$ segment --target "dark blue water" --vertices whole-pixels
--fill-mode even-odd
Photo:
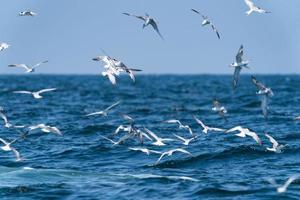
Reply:
[[[249,76],[243,76],[237,91],[233,92],[231,88],[231,76],[138,76],[136,84],[132,84],[128,77],[121,77],[117,86],[113,86],[105,78],[97,76],[0,76],[0,99],[10,121],[15,124],[28,125],[43,123],[56,126],[64,133],[64,137],[38,132],[14,144],[26,160],[16,163],[13,153],[0,151],[0,199],[159,199],[300,199],[300,181],[293,183],[285,194],[278,195],[264,178],[272,177],[281,183],[289,176],[300,172],[300,124],[292,119],[300,114],[300,76],[257,76],[257,78],[273,89],[275,95],[270,102],[270,113],[269,120],[265,121],[261,113],[259,98],[255,95],[256,89],[252,84]],[[158,157],[128,150],[129,147],[141,146],[136,140],[129,140],[125,144],[113,147],[108,141],[102,139],[99,135],[108,136],[121,124],[126,123],[120,116],[123,112],[135,118],[137,127],[146,127],[163,137],[173,137],[173,133],[189,138],[188,132],[162,122],[174,117],[191,126],[199,137],[186,148],[194,157],[178,154],[162,160],[160,164],[154,165]],[[264,146],[260,147],[250,138],[239,138],[231,134],[217,133],[203,134],[193,119],[194,114],[209,125],[225,128],[241,125],[253,129],[262,138]],[[288,144],[283,153],[279,154],[265,151],[265,147],[271,145],[263,135],[266,130],[281,143]],[[13,94],[13,90],[37,90],[56,86],[57,91],[44,94],[44,99],[36,100],[29,95]],[[228,110],[228,123],[211,111],[212,101],[216,96]],[[112,111],[108,117],[83,117],[87,113],[99,110],[121,99],[122,103]],[[164,147],[156,147],[146,142],[143,146],[157,150],[167,150],[177,147],[183,147],[175,141]],[[1,126],[1,138],[14,139],[19,133]],[[189,177],[189,180],[184,180],[180,177]]]

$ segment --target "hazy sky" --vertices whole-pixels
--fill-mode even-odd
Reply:
[[[233,62],[239,46],[243,43],[245,50],[245,58],[251,61],[251,70],[243,70],[247,73],[300,73],[300,21],[300,0],[255,0],[256,4],[272,12],[271,14],[246,16],[247,7],[243,0],[21,0],[1,0],[0,24],[1,28],[0,41],[10,43],[12,47],[0,53],[0,73],[20,73],[24,70],[8,68],[7,64],[20,63],[32,64],[45,60],[50,60],[47,64],[40,66],[37,72],[44,73],[76,73],[93,74],[102,72],[102,65],[91,60],[95,56],[102,54],[101,47],[112,56],[121,60],[129,66],[143,69],[145,73],[190,73],[194,74],[209,73],[232,73],[234,69],[228,68],[229,64]],[[162,41],[150,26],[142,30],[142,21],[120,14],[124,11],[139,15],[146,12],[158,20],[160,30],[166,39]],[[222,39],[218,40],[214,32],[208,27],[201,27],[202,18],[189,10],[192,8],[197,9],[210,17],[218,28]],[[38,13],[37,17],[19,17],[18,12],[29,9]]]

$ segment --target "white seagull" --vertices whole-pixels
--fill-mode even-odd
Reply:
[[[50,88],[48,89],[43,89],[35,92],[29,91],[14,91],[13,93],[26,94],[30,94],[36,99],[40,99],[44,97],[39,94],[43,93],[48,92],[56,90],[56,88]]]
[[[96,112],[91,113],[84,116],[91,116],[98,115],[107,116],[108,115],[108,111],[115,107],[122,102],[120,101],[117,102],[108,107],[103,110]]]
[[[274,96],[274,94],[272,90],[264,85],[260,82],[253,76],[251,76],[252,81],[254,85],[258,88],[259,91],[255,94],[260,95],[261,99],[261,107],[263,114],[266,120],[268,116],[268,104],[269,98]]]
[[[300,174],[295,174],[297,175],[291,175],[293,176],[289,177],[287,181],[282,185],[277,184],[277,182],[273,179],[271,178],[266,180],[273,186],[276,187],[278,193],[282,193],[286,192],[289,185],[296,180],[299,179],[300,175]]]
[[[279,145],[277,141],[271,136],[269,134],[265,133],[265,136],[269,139],[272,144],[272,148],[267,147],[266,149],[269,151],[271,151],[277,153],[281,153],[283,148],[287,145]]]
[[[174,141],[173,139],[165,138],[161,138],[159,137],[151,131],[149,129],[145,128],[144,128],[146,132],[156,140],[157,141],[152,143],[152,144],[158,146],[163,146],[167,144],[163,143],[165,141]]]
[[[40,65],[49,62],[47,61],[42,61],[44,62],[40,62],[32,66],[32,67],[25,64],[11,64],[7,66],[12,67],[18,67],[23,68],[27,71],[24,72],[29,73],[30,73],[34,72],[36,67],[40,66]]]
[[[165,39],[164,38],[161,34],[158,28],[156,21],[146,13],[145,16],[140,16],[134,15],[127,13],[122,13],[125,15],[134,17],[140,19],[144,21],[143,28],[148,27],[146,26],[151,25],[153,28],[158,34],[161,38],[161,39]]]
[[[153,150],[152,150],[145,148],[134,148],[130,147],[129,149],[133,151],[140,151],[147,154],[148,155],[150,155],[152,153],[157,154],[161,154],[161,152]]]
[[[158,160],[157,159],[156,166],[164,156],[170,156],[175,152],[179,152],[190,155],[191,157],[192,155],[192,154],[186,150],[181,148],[176,148],[178,149],[173,149],[162,153]]]
[[[218,31],[215,26],[212,22],[208,17],[209,16],[206,16],[202,14],[198,11],[194,9],[192,9],[190,10],[202,16],[203,20],[202,22],[202,26],[211,25],[212,29],[217,35],[217,36],[220,40],[220,36]]]
[[[253,0],[245,0],[245,2],[249,8],[249,10],[245,13],[248,15],[252,14],[253,12],[264,13],[270,13],[270,12],[263,9],[255,5],[252,1]]]
[[[22,160],[20,155],[18,151],[13,147],[11,147],[11,143],[12,144],[18,140],[16,139],[14,140],[10,142],[10,143],[1,138],[0,137],[0,141],[5,145],[0,147],[3,151],[13,151],[13,153],[14,153],[16,157],[16,161],[20,161]]]
[[[211,127],[207,126],[199,119],[195,116],[194,117],[194,118],[199,125],[201,125],[202,129],[203,128],[202,132],[206,134],[208,133],[208,131],[224,132],[227,130],[224,129]]]
[[[183,145],[187,145],[185,146],[189,145],[189,143],[195,139],[197,138],[195,137],[194,137],[187,139],[175,134],[172,134],[181,141],[183,142]]]
[[[243,138],[247,136],[252,137],[259,145],[263,145],[262,144],[261,140],[255,132],[249,130],[249,129],[241,127],[242,126],[237,126],[235,127],[230,129],[226,131],[226,133],[235,132],[235,131],[239,131],[241,133],[235,134],[235,135],[239,137],[243,137]]]
[[[32,16],[32,17],[37,15],[38,14],[32,11],[28,10],[29,11],[25,11],[19,12],[19,16]]]
[[[0,42],[0,51],[2,51],[10,47],[10,45],[4,42]]]
[[[249,65],[249,61],[244,61],[242,57],[243,57],[244,52],[243,45],[241,45],[236,56],[236,61],[234,63],[230,64],[230,67],[234,67],[235,68],[233,80],[233,88],[236,89],[238,84],[240,72],[241,72],[242,68],[248,68],[249,70],[248,63]]]
[[[183,129],[188,130],[191,135],[194,136],[194,134],[191,128],[189,128],[191,127],[187,125],[183,125],[180,121],[175,119],[170,119],[172,120],[167,120],[166,123],[173,123],[178,124],[178,128],[181,129]]]
[[[227,109],[223,106],[222,105],[216,98],[215,100],[214,98],[213,103],[212,111],[218,112],[218,113],[227,123],[227,117],[224,115],[227,113]]]
[[[28,133],[33,130],[38,129],[39,129],[44,132],[47,133],[54,133],[61,136],[63,135],[59,129],[55,127],[51,126],[48,126],[44,124],[40,124],[36,125],[27,127],[29,128],[29,129]]]

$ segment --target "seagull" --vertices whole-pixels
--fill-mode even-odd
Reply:
[[[265,135],[270,141],[273,145],[272,148],[267,147],[266,149],[269,151],[275,152],[276,153],[280,153],[282,152],[282,148],[283,148],[287,145],[279,145],[277,141],[271,136],[269,134],[265,133]]]
[[[247,136],[252,137],[259,145],[263,145],[262,144],[261,140],[255,132],[249,130],[249,129],[241,127],[242,126],[237,126],[235,127],[230,129],[226,131],[226,133],[235,132],[235,131],[239,131],[241,133],[235,134],[235,135],[239,137],[243,137],[243,138]]]
[[[202,14],[198,11],[194,9],[192,9],[190,10],[202,16],[203,20],[202,22],[202,26],[211,25],[212,29],[217,35],[217,36],[220,40],[220,36],[218,31],[215,26],[212,22],[208,17],[209,16],[206,16]]]
[[[130,150],[135,151],[140,151],[147,154],[148,155],[150,155],[152,153],[157,154],[161,154],[161,152],[153,150],[152,150],[145,148],[129,148]]]
[[[215,100],[214,98],[213,103],[212,111],[218,112],[221,117],[227,122],[227,119],[225,115],[227,113],[227,109],[223,106],[221,104],[216,98]]]
[[[144,21],[143,28],[147,27],[150,24],[153,28],[158,34],[161,38],[162,39],[164,40],[164,38],[161,34],[158,28],[156,21],[155,22],[154,18],[151,17],[147,14],[144,15],[146,16],[140,16],[134,15],[127,13],[122,13],[125,15],[134,17],[140,19]]]
[[[103,110],[96,112],[91,113],[84,116],[91,116],[98,115],[107,116],[108,115],[108,111],[115,107],[116,106],[122,102],[120,101],[117,102],[108,107]]]
[[[237,87],[238,82],[240,73],[243,67],[244,68],[248,68],[249,70],[248,63],[249,65],[249,61],[245,61],[242,59],[244,51],[243,46],[244,45],[241,45],[236,56],[236,61],[234,63],[230,64],[230,67],[234,67],[235,68],[233,82],[233,88],[236,89]]]
[[[188,130],[191,135],[194,136],[194,134],[191,128],[187,125],[183,125],[180,121],[175,119],[170,119],[172,120],[167,120],[166,123],[177,123],[178,124],[178,128],[180,129],[184,129]]]
[[[159,137],[151,131],[149,129],[145,128],[144,128],[146,132],[156,140],[157,141],[151,144],[158,146],[163,146],[167,144],[163,143],[165,141],[174,141],[173,139],[165,138],[161,138]]]
[[[36,67],[40,66],[40,65],[49,62],[47,61],[42,61],[44,62],[40,62],[32,66],[32,67],[25,64],[11,64],[7,66],[12,67],[20,67],[25,69],[26,71],[24,72],[29,73],[30,73],[34,72]]]
[[[11,147],[11,143],[12,144],[18,140],[16,139],[10,142],[5,141],[4,139],[0,138],[0,142],[1,142],[5,145],[0,147],[3,151],[13,151],[13,153],[14,153],[16,157],[16,161],[20,161],[22,160],[20,155],[18,151],[13,147]]]
[[[50,88],[48,89],[43,89],[35,92],[27,91],[14,91],[13,93],[26,94],[30,94],[36,99],[40,99],[44,97],[40,95],[41,93],[48,92],[56,90],[56,88]]]
[[[260,82],[253,76],[251,76],[252,81],[254,85],[258,88],[259,91],[256,94],[261,96],[261,106],[263,114],[265,118],[266,120],[268,116],[268,105],[269,97],[271,97],[275,95],[271,89],[272,88],[268,88]]]
[[[161,154],[161,155],[157,161],[156,164],[157,165],[164,156],[170,156],[175,152],[179,152],[190,155],[191,157],[192,155],[192,154],[186,150],[181,148],[176,148],[178,149],[173,149],[165,152]]]
[[[10,45],[4,42],[0,42],[0,51],[2,51],[10,47]]]
[[[201,125],[202,129],[203,128],[202,132],[206,134],[209,132],[207,131],[212,131],[223,132],[227,131],[224,129],[216,128],[207,126],[199,119],[198,119],[195,115],[194,118],[199,125]]]
[[[293,175],[290,177],[288,179],[284,184],[280,186],[281,185],[277,184],[275,180],[271,178],[266,180],[273,186],[277,188],[277,192],[279,193],[283,193],[286,192],[287,189],[289,185],[300,177],[300,174],[295,174],[297,175]]]
[[[32,17],[37,15],[38,14],[32,11],[23,11],[19,13],[19,16],[32,16]]]
[[[39,129],[44,132],[47,133],[54,133],[61,136],[63,135],[59,129],[55,127],[51,126],[48,126],[44,124],[40,124],[36,125],[27,127],[29,128],[29,129],[28,133],[33,130],[38,129]]]
[[[253,13],[251,12],[266,13],[270,13],[270,12],[263,9],[257,6],[255,6],[255,4],[251,1],[253,0],[245,0],[245,2],[249,8],[249,10],[245,13],[249,16],[251,14]]]
[[[173,135],[184,143],[182,144],[188,146],[190,142],[194,140],[195,139],[197,138],[195,137],[194,137],[187,139],[175,134],[173,134]]]

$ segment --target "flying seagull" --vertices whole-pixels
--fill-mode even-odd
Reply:
[[[99,115],[106,116],[108,115],[108,111],[115,107],[121,103],[121,101],[119,101],[115,103],[108,107],[103,110],[96,112],[91,113],[84,116],[90,116]]]
[[[11,151],[15,154],[16,158],[16,161],[20,161],[22,160],[18,151],[13,147],[11,147],[11,143],[12,144],[18,140],[16,139],[10,142],[5,141],[4,139],[0,138],[0,142],[1,142],[5,145],[0,147],[3,151]]]
[[[150,155],[152,153],[157,154],[161,154],[161,152],[153,150],[152,150],[145,148],[131,148],[133,147],[129,148],[129,150],[136,151],[140,151],[147,154],[148,155]]]
[[[173,139],[165,138],[161,138],[159,137],[154,133],[148,129],[146,128],[144,128],[147,133],[157,141],[152,143],[152,144],[158,146],[163,146],[167,144],[163,143],[165,141],[174,141]]]
[[[206,16],[202,14],[198,11],[194,9],[192,9],[190,10],[202,16],[203,20],[202,22],[202,26],[211,25],[212,29],[217,35],[217,36],[220,40],[220,36],[218,31],[215,26],[212,22],[208,17],[209,16]]]
[[[13,93],[26,94],[30,94],[36,99],[40,99],[44,97],[39,94],[43,93],[48,92],[56,90],[56,88],[50,88],[48,89],[43,89],[35,92],[29,91],[14,91]]]
[[[248,68],[249,70],[248,63],[249,65],[249,61],[244,61],[242,57],[243,57],[244,51],[243,45],[241,45],[236,56],[236,61],[234,63],[230,64],[230,66],[235,68],[233,80],[233,88],[236,89],[238,84],[240,72],[241,72],[242,68]]]
[[[140,16],[134,15],[127,13],[122,13],[125,15],[134,17],[138,19],[140,19],[144,21],[143,28],[148,27],[146,26],[151,25],[153,28],[158,34],[161,38],[161,39],[165,39],[164,38],[161,34],[158,28],[157,23],[154,19],[154,18],[151,17],[147,14],[144,15],[146,16]]]
[[[161,154],[161,155],[157,161],[156,164],[157,165],[164,156],[173,156],[171,155],[175,152],[179,152],[190,155],[191,157],[192,155],[192,154],[186,150],[181,148],[176,148],[178,149],[173,149],[165,152]]]
[[[239,133],[234,135],[239,137],[243,137],[243,138],[247,136],[252,137],[259,145],[263,145],[262,144],[261,140],[256,133],[246,128],[244,128],[240,126],[236,126],[236,127],[230,129],[225,132],[227,133],[239,131]]]
[[[282,185],[277,184],[277,182],[273,179],[271,178],[266,180],[271,184],[271,185],[275,187],[278,193],[282,193],[286,192],[287,189],[289,185],[300,177],[300,174],[295,174],[297,175],[291,175],[293,176],[289,177],[287,181]]]
[[[29,129],[28,133],[33,130],[38,129],[39,129],[44,132],[47,133],[54,133],[61,136],[63,135],[59,129],[55,127],[51,126],[48,126],[44,124],[40,124],[36,125],[27,127],[29,128]]]
[[[249,8],[249,10],[245,13],[248,15],[252,14],[252,12],[263,13],[270,13],[270,12],[263,9],[255,5],[252,1],[253,0],[245,0],[245,2]]]
[[[194,137],[187,139],[175,134],[172,134],[181,141],[184,143],[182,144],[188,146],[190,142],[196,139],[196,137]]]
[[[178,124],[178,128],[181,129],[183,129],[188,130],[191,135],[194,136],[194,134],[191,128],[189,128],[191,127],[187,125],[183,125],[180,121],[175,119],[170,119],[172,120],[167,120],[166,123],[173,123]]]
[[[38,14],[32,11],[28,10],[29,11],[25,11],[19,12],[19,16],[32,16],[32,17],[37,15]]]
[[[268,116],[268,102],[270,97],[274,96],[274,94],[272,90],[264,85],[260,82],[253,76],[251,76],[252,81],[255,86],[256,86],[258,90],[259,91],[255,93],[261,97],[261,107],[263,114],[265,118],[266,120]]]
[[[4,42],[0,42],[0,51],[2,51],[10,47],[10,45]]]
[[[38,63],[32,66],[32,67],[25,64],[11,64],[7,66],[12,67],[18,67],[23,68],[27,71],[24,72],[29,73],[34,72],[36,67],[40,66],[40,65],[48,62],[49,61],[44,61],[39,63]]]
[[[224,132],[227,130],[223,129],[217,128],[207,126],[199,119],[195,116],[194,117],[194,118],[199,125],[203,128],[202,132],[206,134],[208,133],[208,131]]]
[[[223,106],[222,105],[216,98],[215,100],[214,98],[213,103],[212,111],[218,112],[218,113],[227,123],[227,119],[225,115],[227,113],[227,109]]]
[[[283,148],[287,145],[279,145],[277,141],[271,136],[269,134],[265,133],[265,136],[269,139],[272,144],[272,148],[269,147],[265,148],[269,151],[271,151],[277,153],[281,153]]]

